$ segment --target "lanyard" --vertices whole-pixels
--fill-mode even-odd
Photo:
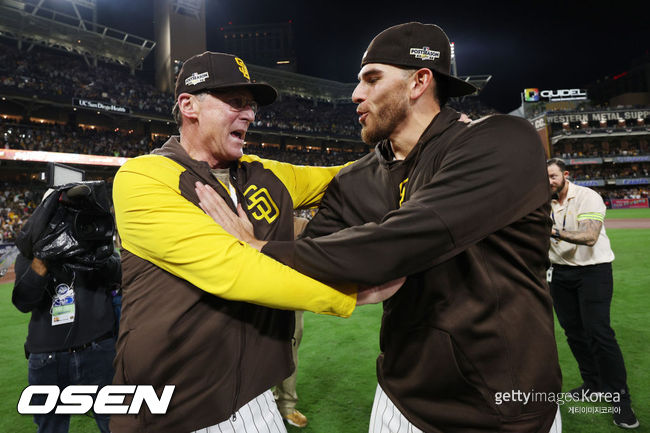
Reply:
[[[565,211],[563,219],[562,230],[565,230],[566,224],[566,218],[567,212],[565,208]],[[554,212],[552,210],[551,216],[553,223],[553,225],[556,225],[556,221],[554,216]],[[568,206],[568,203],[567,204]]]

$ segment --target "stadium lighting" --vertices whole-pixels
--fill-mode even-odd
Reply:
[[[454,77],[457,76],[457,70],[455,52],[455,43],[451,41],[450,45],[451,53],[451,59],[450,64],[451,62],[451,72]]]

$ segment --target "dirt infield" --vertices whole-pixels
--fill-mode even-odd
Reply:
[[[606,229],[610,228],[613,229],[625,228],[630,229],[650,229],[650,219],[644,218],[628,218],[626,219],[606,219],[605,224]]]
[[[0,277],[0,284],[5,283],[14,282],[15,278],[14,266],[12,265],[11,265],[4,276]]]

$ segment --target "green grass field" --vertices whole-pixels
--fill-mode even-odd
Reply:
[[[322,433],[366,433],[376,384],[375,361],[378,349],[378,333],[381,316],[381,306],[374,305],[359,308],[349,320],[306,313],[304,337],[300,352],[300,361],[298,377],[299,409],[309,417],[311,423],[304,429],[288,428],[289,432]],[[650,432],[650,391],[646,385],[650,384],[650,359],[646,345],[650,338],[648,323],[650,300],[650,274],[643,263],[648,263],[650,230],[614,229],[608,231],[617,258],[614,263],[615,293],[612,309],[612,323],[624,354],[628,371],[628,380],[635,410],[642,424],[636,431]],[[11,304],[11,284],[0,285],[0,355],[2,382],[6,385],[0,392],[0,432],[36,432],[31,417],[16,414],[16,405],[21,391],[26,386],[27,364],[23,354],[23,343],[26,335],[28,316],[17,311]],[[568,414],[566,405],[562,407],[564,433],[621,432],[613,425],[609,414]],[[562,332],[556,322],[556,335],[563,375],[563,390],[568,390],[581,384],[576,364],[569,350]],[[87,417],[79,416],[73,418],[71,432],[97,432],[93,420]],[[578,404],[582,406],[601,406],[596,404]]]
[[[650,218],[650,208],[640,208],[638,209],[611,209],[607,210],[607,219],[635,218],[636,219],[646,218]]]

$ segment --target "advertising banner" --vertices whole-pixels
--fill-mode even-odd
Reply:
[[[649,202],[647,198],[641,199],[611,199],[612,209],[635,208],[649,208]]]
[[[602,179],[591,179],[589,180],[577,180],[573,182],[577,185],[588,187],[600,186],[604,186],[606,182]]]
[[[650,184],[650,178],[644,178],[646,177],[642,178],[634,178],[616,179],[615,184],[618,185],[641,185]]]
[[[645,155],[641,156],[627,156],[615,157],[612,162],[621,163],[645,162],[650,161],[650,155]]]
[[[115,166],[121,166],[130,158],[95,155],[90,155],[67,153],[39,151],[32,151],[13,149],[0,149],[0,160],[9,160],[39,162],[53,162],[92,165]]]
[[[127,107],[119,106],[113,104],[108,102],[104,102],[89,100],[85,99],[73,98],[72,102],[74,106],[77,106],[83,108],[112,112],[125,114],[131,112]]]
[[[580,158],[564,159],[564,160],[567,164],[568,165],[575,165],[596,164],[601,164],[603,163],[603,159],[599,157],[596,157],[592,158]]]
[[[645,119],[650,117],[650,110],[644,109],[640,109],[638,110],[621,110],[611,111],[589,112],[577,112],[557,114],[551,114],[547,115],[547,122],[555,124],[566,122],[582,122],[616,120]]]

